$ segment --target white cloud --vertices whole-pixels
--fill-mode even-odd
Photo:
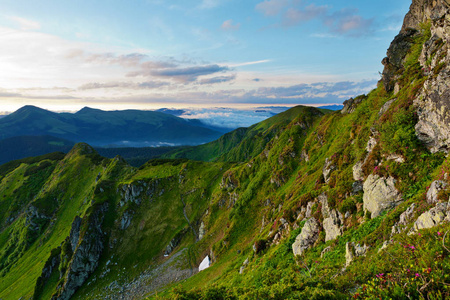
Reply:
[[[16,16],[9,16],[7,18],[16,23],[22,31],[23,30],[27,31],[30,30],[39,30],[41,27],[40,23],[35,21],[23,18]]]

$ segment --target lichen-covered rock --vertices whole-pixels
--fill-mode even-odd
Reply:
[[[439,202],[438,201],[438,194],[439,192],[447,187],[447,183],[443,181],[439,180],[437,180],[432,182],[426,194],[427,202],[431,204]]]
[[[419,230],[419,229],[430,228],[434,227],[443,222],[446,218],[448,213],[447,209],[448,207],[448,203],[437,203],[435,207],[424,213],[419,216],[419,217],[414,224],[413,229],[412,227],[412,232]]]
[[[374,218],[380,215],[384,211],[394,207],[400,203],[402,199],[401,195],[395,187],[395,179],[391,177],[387,178],[380,177],[377,175],[370,174],[368,177],[363,186],[364,192],[363,200],[364,204],[364,211],[367,211],[371,213],[371,217]]]
[[[306,222],[302,229],[301,233],[297,236],[295,241],[292,246],[294,255],[300,255],[306,250],[312,246],[317,241],[319,233],[319,224],[315,218],[309,218]]]

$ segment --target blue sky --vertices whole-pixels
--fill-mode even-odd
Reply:
[[[227,106],[318,104],[341,103],[349,97],[370,91],[380,77],[378,72],[382,70],[381,60],[393,38],[398,32],[410,4],[407,0],[354,1],[270,0],[230,0],[164,1],[160,0],[36,1],[3,0],[0,21],[0,111],[11,111],[28,104],[55,110],[76,110],[84,106],[106,109]]]

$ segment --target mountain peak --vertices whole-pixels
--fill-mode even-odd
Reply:
[[[102,112],[102,110],[93,108],[86,106],[84,107],[80,110],[77,112],[75,113],[78,114],[83,114],[95,112]]]

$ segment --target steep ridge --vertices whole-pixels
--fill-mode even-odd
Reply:
[[[239,128],[231,132],[224,135],[217,140],[209,143],[176,151],[163,155],[163,157],[170,158],[185,158],[204,161],[238,161],[242,162],[250,159],[258,155],[263,151],[267,144],[289,124],[295,119],[304,129],[308,128],[313,122],[317,118],[322,116],[326,110],[322,110],[311,107],[297,106],[261,122],[247,128]]]
[[[182,299],[366,299],[382,298],[449,299],[450,270],[448,233],[450,229],[450,162],[447,156],[444,115],[428,116],[436,111],[426,105],[436,103],[447,110],[448,62],[447,26],[450,4],[446,1],[414,0],[401,32],[388,49],[382,80],[373,92],[346,101],[343,111],[312,118],[306,127],[293,116],[272,124],[278,130],[257,150],[242,154],[243,163],[215,162],[210,163],[180,159],[151,160],[138,169],[126,165],[120,158],[103,159],[85,144],[79,144],[55,166],[36,196],[28,205],[36,208],[21,211],[12,224],[0,220],[5,225],[0,233],[0,262],[10,264],[0,279],[0,299],[11,299],[34,296],[38,299],[61,298],[84,299],[88,298],[117,299],[165,298]],[[23,182],[23,169],[42,163],[38,162],[11,166],[3,171],[2,187],[14,191],[16,182]],[[16,244],[20,246],[30,228],[38,229],[17,257],[8,255]],[[425,140],[419,125],[422,120],[428,122],[436,135],[428,134]],[[198,267],[207,255],[212,265],[199,273]],[[81,255],[89,248],[97,249],[92,257]],[[210,154],[205,150],[205,157],[218,160],[217,152]],[[239,148],[239,141],[224,152]],[[165,285],[175,288],[158,289]],[[14,195],[7,200],[15,202]]]

